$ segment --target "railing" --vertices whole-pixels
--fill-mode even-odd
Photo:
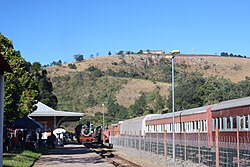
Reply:
[[[174,142],[175,142],[175,166],[224,166],[228,167],[246,166],[244,167],[250,166],[250,136],[243,137],[238,132],[234,134],[232,131],[232,136],[222,136],[216,130],[216,134],[211,138],[208,134],[204,133],[188,134],[189,133],[176,134]],[[149,133],[145,136],[137,135],[133,135],[132,136],[132,132],[126,132],[125,135],[119,135],[111,136],[110,141],[113,145],[115,150],[122,152],[126,156],[135,158],[140,159],[142,163],[154,163],[158,166],[173,166],[172,152],[173,144],[172,133]],[[139,132],[133,134],[141,134]],[[141,164],[142,166],[146,166],[145,164]]]

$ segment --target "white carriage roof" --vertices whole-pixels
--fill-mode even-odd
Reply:
[[[129,119],[131,121],[140,121],[144,119],[147,115],[145,115],[143,116],[137,117]]]
[[[202,106],[204,107],[200,107],[186,110],[178,111],[174,113],[175,118],[176,117],[182,115],[182,116],[185,115],[189,115],[193,114],[202,113],[206,112],[209,107],[212,107],[210,106]],[[146,120],[150,120],[159,119],[168,118],[172,117],[172,112],[170,113],[162,114],[154,115],[146,119]]]
[[[33,112],[30,114],[28,115],[31,117],[51,116],[55,116],[70,117],[80,117],[84,116],[84,113],[73,112],[57,111],[46,105],[40,102],[36,103],[38,104],[34,104],[37,106],[37,109]]]
[[[149,114],[147,115],[146,115],[138,117],[133,118],[123,121],[124,122],[133,122],[147,120],[152,117],[157,117],[159,115],[163,115],[161,114]]]
[[[232,100],[224,101],[217,104],[212,107],[212,111],[222,110],[224,109],[233,108],[241,106],[245,106],[250,105],[250,97],[244,97],[246,98],[241,98]]]

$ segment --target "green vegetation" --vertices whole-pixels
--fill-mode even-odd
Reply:
[[[133,105],[128,108],[118,104],[114,95],[121,89],[123,85],[127,83],[128,80],[125,78],[140,78],[141,74],[137,74],[133,72],[129,72],[123,71],[116,72],[109,70],[106,73],[97,68],[92,66],[82,72],[78,72],[73,75],[69,76],[70,75],[52,77],[51,79],[55,88],[54,92],[58,98],[58,109],[63,110],[81,112],[85,112],[86,109],[96,106],[100,107],[103,102],[106,102],[108,111],[105,115],[105,123],[114,123],[118,121],[133,117],[140,116],[149,113],[156,113],[165,107],[165,99],[159,95],[159,90],[158,90],[152,94],[152,93],[147,94],[142,92],[142,94],[139,99],[136,100],[134,105]],[[98,110],[94,116],[87,116],[78,123],[83,123],[87,121],[93,122],[96,126],[102,124],[102,114]],[[166,69],[161,71],[166,75]],[[63,124],[66,126],[72,126],[69,124]]]
[[[170,83],[171,81],[171,71],[172,69],[170,65],[165,62],[164,63],[159,65],[159,66],[154,65],[152,66],[145,65],[144,68],[145,69],[134,69],[129,70],[121,69],[118,71],[113,71],[112,69],[108,69],[105,73],[107,75],[115,77],[123,78],[127,78],[144,79],[154,81],[162,82],[166,82]]]
[[[41,153],[30,151],[25,150],[19,153],[13,154],[7,153],[9,154],[3,154],[3,167],[25,167],[32,166],[35,161],[41,156]]]
[[[76,54],[78,55],[74,55],[75,60],[79,62],[83,61],[84,60],[84,56],[81,54]]]
[[[217,103],[228,100],[240,98],[250,96],[250,77],[247,77],[242,81],[238,83],[234,83],[227,79],[223,78],[216,77],[212,77],[204,78],[201,74],[197,73],[183,73],[176,79],[177,85],[175,88],[175,109],[176,111],[209,105]],[[167,101],[167,106],[171,111],[172,105],[172,99],[171,94]]]
[[[246,58],[246,56],[239,55],[231,54],[233,53],[228,54],[227,52],[221,52],[221,56],[228,57],[237,57]]]
[[[76,69],[77,68],[75,64],[73,63],[69,63],[68,66],[70,69]]]
[[[110,76],[103,76],[102,72],[94,67],[89,67],[86,71],[80,72],[70,76],[66,75],[67,76],[59,76],[51,78],[55,88],[54,92],[58,98],[58,109],[63,110],[73,111],[80,112],[84,112],[84,110],[90,107],[97,105],[101,106],[102,102],[107,102],[109,98],[113,95],[119,90],[120,90],[122,85],[127,83],[127,79],[108,77]]]
[[[112,122],[118,122],[119,120],[123,120],[127,118],[128,118],[128,112],[126,108],[116,103],[117,102],[113,99],[115,98],[110,97],[107,104],[108,104],[108,110],[107,117],[108,122],[114,123]]]
[[[139,99],[135,101],[134,105],[132,105],[130,109],[130,113],[131,117],[135,117],[144,115],[144,114],[146,107],[146,94],[144,93],[142,93]]]
[[[49,65],[52,66],[61,66],[62,65],[62,61],[60,60],[56,61],[54,61]]]
[[[146,79],[145,75],[143,74],[145,73],[142,73],[131,71],[130,72],[125,70],[121,70],[117,72],[114,71],[110,69],[106,72],[107,75],[115,77],[124,78],[142,78]]]
[[[4,121],[6,125],[13,121],[28,114],[32,111],[35,100],[41,101],[50,106],[55,107],[57,103],[57,99],[52,93],[52,85],[48,78],[47,79],[47,74],[46,70],[42,70],[40,63],[36,62],[32,64],[26,61],[21,55],[19,51],[15,51],[11,41],[9,40],[0,33],[0,51],[4,58],[9,61],[9,63],[14,73],[4,73],[5,79],[5,93],[4,102],[5,100],[4,109],[5,113],[4,114]]]

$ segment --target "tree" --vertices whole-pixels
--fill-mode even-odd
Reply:
[[[197,92],[199,87],[200,86],[204,84],[205,80],[202,76],[201,74],[197,73],[187,74],[189,73],[182,73],[184,74],[180,74],[176,80],[177,85],[175,88],[175,111],[179,111],[181,110],[193,108],[202,106],[202,101],[200,97]],[[168,98],[167,102],[167,106],[170,110],[171,112],[172,108],[172,89],[171,92]]]
[[[112,55],[112,54],[109,50],[108,55]]]
[[[84,59],[83,55],[81,54],[76,54],[78,55],[74,55],[75,60],[79,62],[83,61]]]
[[[0,33],[0,50],[3,55],[9,62],[12,68],[13,73],[5,73],[5,104],[4,108],[5,112],[5,119],[4,117],[5,124],[9,124],[17,119],[26,115],[33,111],[33,106],[36,100],[39,100],[52,107],[56,107],[57,101],[56,96],[51,93],[53,91],[51,83],[46,76],[48,71],[42,70],[40,62],[35,62],[32,64],[26,61],[21,55],[19,51],[15,51],[13,46],[10,40],[9,40]]]
[[[5,59],[7,59],[12,68],[13,73],[8,73],[4,74],[6,79],[5,80],[5,104],[4,108],[5,112],[4,118],[5,124],[7,124],[21,117],[30,113],[36,97],[38,93],[37,87],[34,81],[34,76],[30,71],[30,63],[25,61],[25,60],[21,55],[19,51],[15,51],[11,41],[9,40],[0,33],[0,50]]]
[[[86,70],[92,73],[95,77],[99,77],[103,76],[103,72],[99,69],[93,66],[92,66],[87,69]]]
[[[222,101],[224,101],[229,100],[234,98],[232,92],[234,92],[235,86],[230,80],[222,78],[210,77],[208,78],[207,78],[203,84],[199,87],[197,92],[202,101],[202,105],[208,105],[218,103]]]
[[[68,66],[70,69],[76,69],[77,68],[75,64],[73,63],[69,63]]]
[[[34,62],[30,68],[30,71],[36,74],[37,73],[41,70],[41,66],[40,62]]]
[[[143,115],[146,109],[146,105],[147,105],[146,101],[146,97],[145,93],[142,93],[139,99],[135,101],[134,105],[131,106],[130,114],[132,117],[141,116]]]
[[[221,56],[223,56],[227,57],[228,55],[228,53],[226,52],[221,52]]]
[[[119,50],[118,55],[123,55],[124,53],[124,51],[120,51]]]
[[[128,113],[126,108],[116,103],[116,102],[113,98],[109,98],[107,106],[108,108],[108,116],[111,122],[116,122],[120,120],[122,120],[128,117]]]
[[[49,65],[54,66],[61,66],[62,65],[62,61],[60,60],[56,61],[54,61]]]
[[[141,49],[138,53],[138,54],[142,54],[143,52]]]
[[[47,71],[43,69],[39,69],[39,70],[35,75],[35,82],[38,87],[38,97],[37,95],[36,100],[40,101],[45,104],[53,108],[56,108],[58,101],[56,96],[52,93],[53,89],[52,83],[50,81],[47,77]],[[33,68],[34,64],[34,62],[32,66]]]
[[[166,102],[162,96],[158,94],[156,97],[156,101],[154,105],[154,107],[155,113],[159,111],[160,110],[161,110],[165,107],[166,103]]]
[[[242,81],[238,83],[235,87],[234,92],[231,93],[235,96],[235,98],[245,97],[250,96],[250,77],[246,77],[245,80]]]

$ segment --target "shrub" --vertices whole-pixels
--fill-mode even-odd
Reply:
[[[75,64],[74,63],[70,64],[72,63],[68,64],[68,67],[71,69],[76,69],[77,68]]]

